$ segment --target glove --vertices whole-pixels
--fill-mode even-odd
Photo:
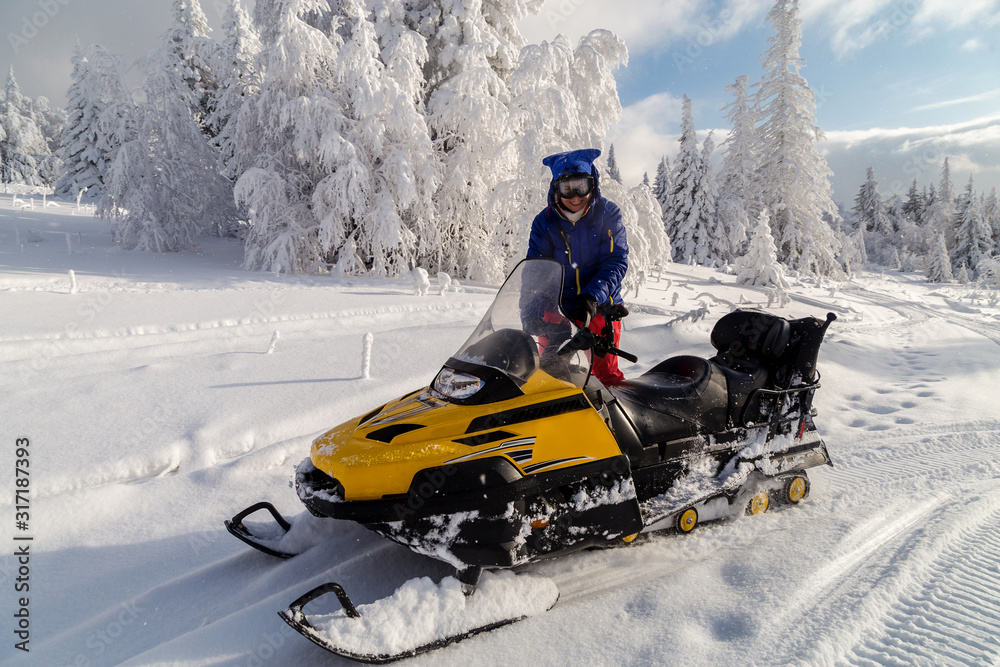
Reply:
[[[597,309],[597,303],[595,299],[589,295],[585,294],[579,298],[576,306],[571,313],[571,318],[579,322],[583,323],[584,327],[588,327],[592,319],[596,315]]]

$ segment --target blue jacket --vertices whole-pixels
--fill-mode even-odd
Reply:
[[[595,149],[585,149],[546,157],[543,163],[552,169],[553,176],[548,195],[549,205],[534,218],[529,239],[527,258],[543,257],[556,259],[564,266],[564,279],[562,305],[565,312],[571,312],[581,294],[590,294],[600,306],[622,303],[621,284],[628,267],[628,245],[620,210],[616,204],[600,196],[598,169],[592,162],[601,153]],[[588,208],[582,218],[575,223],[565,218],[555,203],[555,180],[564,172],[589,172],[595,178],[595,187]]]

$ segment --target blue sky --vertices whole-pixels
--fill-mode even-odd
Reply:
[[[1000,0],[802,0],[804,75],[820,101],[817,118],[828,139],[821,145],[834,172],[835,198],[850,206],[869,166],[875,167],[883,194],[906,190],[915,176],[921,185],[937,184],[944,156],[949,156],[956,188],[963,187],[972,174],[980,191],[1000,186],[1000,39]],[[749,74],[753,83],[761,72],[758,56],[766,49],[770,29],[763,21],[774,0],[543,0],[539,13],[520,22],[523,33],[532,43],[550,39],[561,32],[574,39],[597,27],[617,32],[629,44],[630,65],[618,73],[619,91],[625,111],[612,137],[624,178],[637,183],[647,170],[652,175],[661,156],[676,154],[682,94],[691,96],[700,139],[711,129],[720,144],[727,127],[721,109],[729,100],[724,88],[738,75]],[[74,41],[99,42],[133,60],[140,57],[169,24],[171,0],[136,3],[129,0],[3,0],[0,6],[0,71],[13,64],[22,91],[33,98],[42,94],[63,105]],[[226,0],[201,0],[212,26],[219,27]]]

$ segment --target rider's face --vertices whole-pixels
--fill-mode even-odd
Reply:
[[[576,213],[584,209],[590,199],[590,195],[588,194],[584,196],[577,196],[570,198],[560,197],[560,199],[562,206],[572,213]]]

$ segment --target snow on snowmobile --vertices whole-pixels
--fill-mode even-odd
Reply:
[[[821,341],[834,316],[789,320],[757,310],[737,310],[720,318],[710,336],[717,354],[709,359],[686,355],[669,358],[638,377],[607,388],[590,374],[592,354],[615,354],[635,358],[611,346],[610,326],[598,337],[565,316],[561,307],[562,266],[551,259],[523,260],[508,277],[484,317],[462,348],[446,361],[431,384],[337,426],[314,441],[310,456],[297,467],[295,486],[300,499],[312,515],[353,521],[418,553],[444,560],[456,568],[456,578],[465,594],[474,592],[484,570],[505,569],[590,547],[624,545],[642,534],[666,529],[686,534],[703,522],[800,503],[809,494],[808,468],[833,464],[814,424],[813,396],[820,385],[816,364]],[[327,650],[365,662],[387,662],[451,643],[528,615],[511,610],[423,640],[421,644],[384,651],[348,645],[329,628],[321,629],[302,612],[305,605],[328,592],[338,596],[347,624],[362,617],[340,585],[332,582],[306,593],[280,614],[292,627]],[[263,552],[287,558],[280,541],[291,525],[269,503],[257,503],[225,522],[230,533]],[[248,528],[243,519],[260,510],[271,512],[277,525]],[[535,603],[535,614],[555,604],[558,591]],[[609,322],[628,314],[621,305],[604,312]]]

